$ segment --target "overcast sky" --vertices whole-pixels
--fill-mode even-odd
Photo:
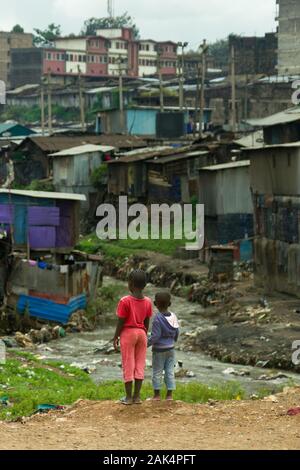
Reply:
[[[194,47],[205,38],[210,41],[225,37],[232,33],[247,35],[260,35],[270,31],[275,31],[276,25],[275,20],[276,0],[135,0],[115,0],[115,14],[121,14],[127,10],[134,18],[140,29],[142,37],[161,40],[168,39],[176,41],[184,40],[189,41],[191,46]],[[17,23],[21,24],[27,31],[31,31],[35,27],[45,28],[51,22],[62,25],[63,33],[79,33],[85,19],[93,16],[98,17],[107,16],[107,0],[9,0],[1,10],[0,21],[0,30],[9,30]]]

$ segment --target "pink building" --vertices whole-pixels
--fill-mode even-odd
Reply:
[[[177,44],[171,41],[161,42],[150,40],[135,40],[132,28],[98,29],[96,36],[83,36],[58,38],[55,42],[55,48],[45,49],[42,69],[45,74],[50,73],[54,75],[76,75],[81,74],[88,77],[103,77],[118,76],[120,72],[120,59],[121,59],[123,74],[129,77],[137,77],[156,76],[158,72],[160,55],[161,70],[163,75],[173,76],[177,75]]]

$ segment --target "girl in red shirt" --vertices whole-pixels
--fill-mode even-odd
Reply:
[[[143,295],[143,291],[147,283],[147,277],[144,271],[138,270],[132,272],[129,277],[128,284],[131,295],[122,298],[117,309],[118,322],[114,339],[114,347],[117,352],[120,340],[123,373],[125,385],[126,397],[121,400],[121,403],[125,405],[140,404],[142,403],[140,395],[145,373],[147,346],[147,334],[149,329],[150,319],[153,313],[153,309],[151,300]]]

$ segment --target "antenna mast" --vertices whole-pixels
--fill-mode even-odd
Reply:
[[[113,18],[114,16],[114,0],[107,0],[107,6],[108,14],[109,18]]]

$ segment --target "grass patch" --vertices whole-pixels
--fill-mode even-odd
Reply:
[[[34,413],[40,404],[64,405],[71,405],[79,399],[96,400],[118,400],[124,393],[123,384],[119,381],[104,383],[96,386],[87,374],[78,369],[62,363],[50,361],[42,361],[31,354],[12,351],[6,363],[0,367],[0,400],[7,397],[9,401],[9,407],[0,404],[0,419],[10,421],[19,417],[28,416]],[[176,400],[181,400],[188,403],[206,403],[209,399],[220,400],[240,400],[246,395],[237,383],[227,383],[223,385],[212,387],[196,383],[188,384],[178,384],[178,388],[174,396]],[[143,400],[152,395],[152,388],[150,383],[145,383],[142,394]]]
[[[181,240],[162,240],[164,239],[156,240],[133,240],[129,239],[125,240],[107,241],[100,240],[95,233],[94,233],[83,238],[77,246],[78,249],[89,254],[94,254],[99,252],[103,253],[106,258],[117,260],[121,263],[125,259],[132,255],[147,251],[164,254],[164,255],[173,256],[178,248],[185,245],[186,241],[185,239]]]

